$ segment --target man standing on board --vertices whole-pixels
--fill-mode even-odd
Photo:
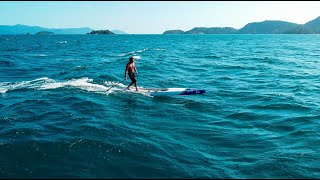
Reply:
[[[127,71],[128,73],[128,75],[131,80],[131,82],[127,88],[129,90],[130,90],[130,86],[133,84],[135,85],[136,89],[136,91],[138,91],[136,78],[135,77],[134,71],[136,71],[137,75],[138,73],[138,72],[135,66],[134,59],[135,58],[131,57],[129,58],[129,62],[127,63],[124,75],[124,79],[126,80],[127,79],[126,74]]]

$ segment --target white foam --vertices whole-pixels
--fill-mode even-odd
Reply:
[[[133,52],[124,53],[117,55],[123,57],[129,55],[135,55],[135,51],[131,51]]]
[[[4,93],[8,91],[16,90],[21,89],[37,89],[41,84],[49,82],[52,82],[53,80],[46,77],[42,78],[40,78],[33,80],[29,81],[15,82],[4,82],[0,83],[0,88],[2,93]]]
[[[144,48],[143,50],[132,51],[127,53],[122,53],[117,56],[122,56],[123,57],[124,56],[131,55],[135,56],[137,54],[135,53],[140,53],[148,50],[148,48]]]
[[[6,93],[7,91],[7,89],[1,88],[0,89],[0,93]]]
[[[91,83],[89,82],[92,82],[92,79],[89,79],[86,77],[79,79],[74,79],[64,82],[56,82],[43,84],[39,89],[54,89],[64,87],[75,87],[88,91],[94,91],[105,90],[106,88],[105,86]]]
[[[141,59],[141,57],[139,56],[131,56],[135,59]]]
[[[39,89],[43,90],[50,89],[54,89],[59,88],[65,86],[65,84],[60,82],[55,82],[57,83],[51,83],[45,84],[39,87]]]
[[[125,85],[121,83],[112,81],[106,81],[103,83],[107,85],[110,86],[108,85],[112,86],[116,85],[125,87]]]
[[[30,56],[41,57],[45,57],[49,55],[43,54],[35,54]]]
[[[55,43],[63,44],[67,43],[67,41],[63,41],[59,42],[57,42]]]
[[[138,50],[135,52],[140,52],[138,53],[143,52],[148,50],[148,48],[145,48],[142,50]]]
[[[72,80],[65,83],[67,84],[74,87],[78,87],[84,90],[89,91],[100,91],[107,90],[108,88],[102,85],[90,83],[88,83],[92,81],[92,79],[83,78],[85,79]]]
[[[49,78],[45,77],[41,78],[29,81],[15,82],[4,82],[0,83],[0,93],[5,93],[8,91],[20,89],[27,89],[46,90],[50,90],[60,88],[77,88],[86,91],[90,92],[106,94],[124,92],[127,93],[139,93],[147,95],[149,95],[143,92],[127,91],[124,89],[128,86],[118,82],[108,81],[103,82],[106,85],[95,84],[91,82],[94,80],[87,78],[89,77],[84,77],[80,79],[74,79],[66,81],[59,82]],[[139,87],[137,88],[141,88],[143,87]]]

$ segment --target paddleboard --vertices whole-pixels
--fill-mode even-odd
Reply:
[[[147,93],[153,96],[170,95],[188,95],[203,94],[207,92],[204,90],[193,89],[187,88],[138,88],[139,91],[135,91],[137,90],[133,87],[132,86],[130,90],[124,89],[126,91],[138,92],[143,93]]]

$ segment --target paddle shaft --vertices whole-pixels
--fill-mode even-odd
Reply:
[[[119,82],[111,87],[106,91],[108,91],[115,86],[122,82],[126,80],[125,78],[124,80],[123,80],[120,82]],[[136,73],[135,72],[135,74],[136,74]]]
[[[106,91],[108,91],[112,88],[119,84],[120,83],[126,80],[125,78],[124,80],[123,80],[120,82],[119,82],[111,87]]]

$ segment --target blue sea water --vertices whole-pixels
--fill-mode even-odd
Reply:
[[[54,35],[50,36],[22,35],[0,35],[0,178],[318,178],[320,174],[320,89],[320,35],[236,35]],[[142,59],[136,60],[138,87],[167,88],[191,88],[204,89],[208,92],[202,95],[182,96],[165,96],[155,97],[147,94],[120,91],[129,84],[130,80],[122,82],[126,63],[131,55],[138,55]]]

